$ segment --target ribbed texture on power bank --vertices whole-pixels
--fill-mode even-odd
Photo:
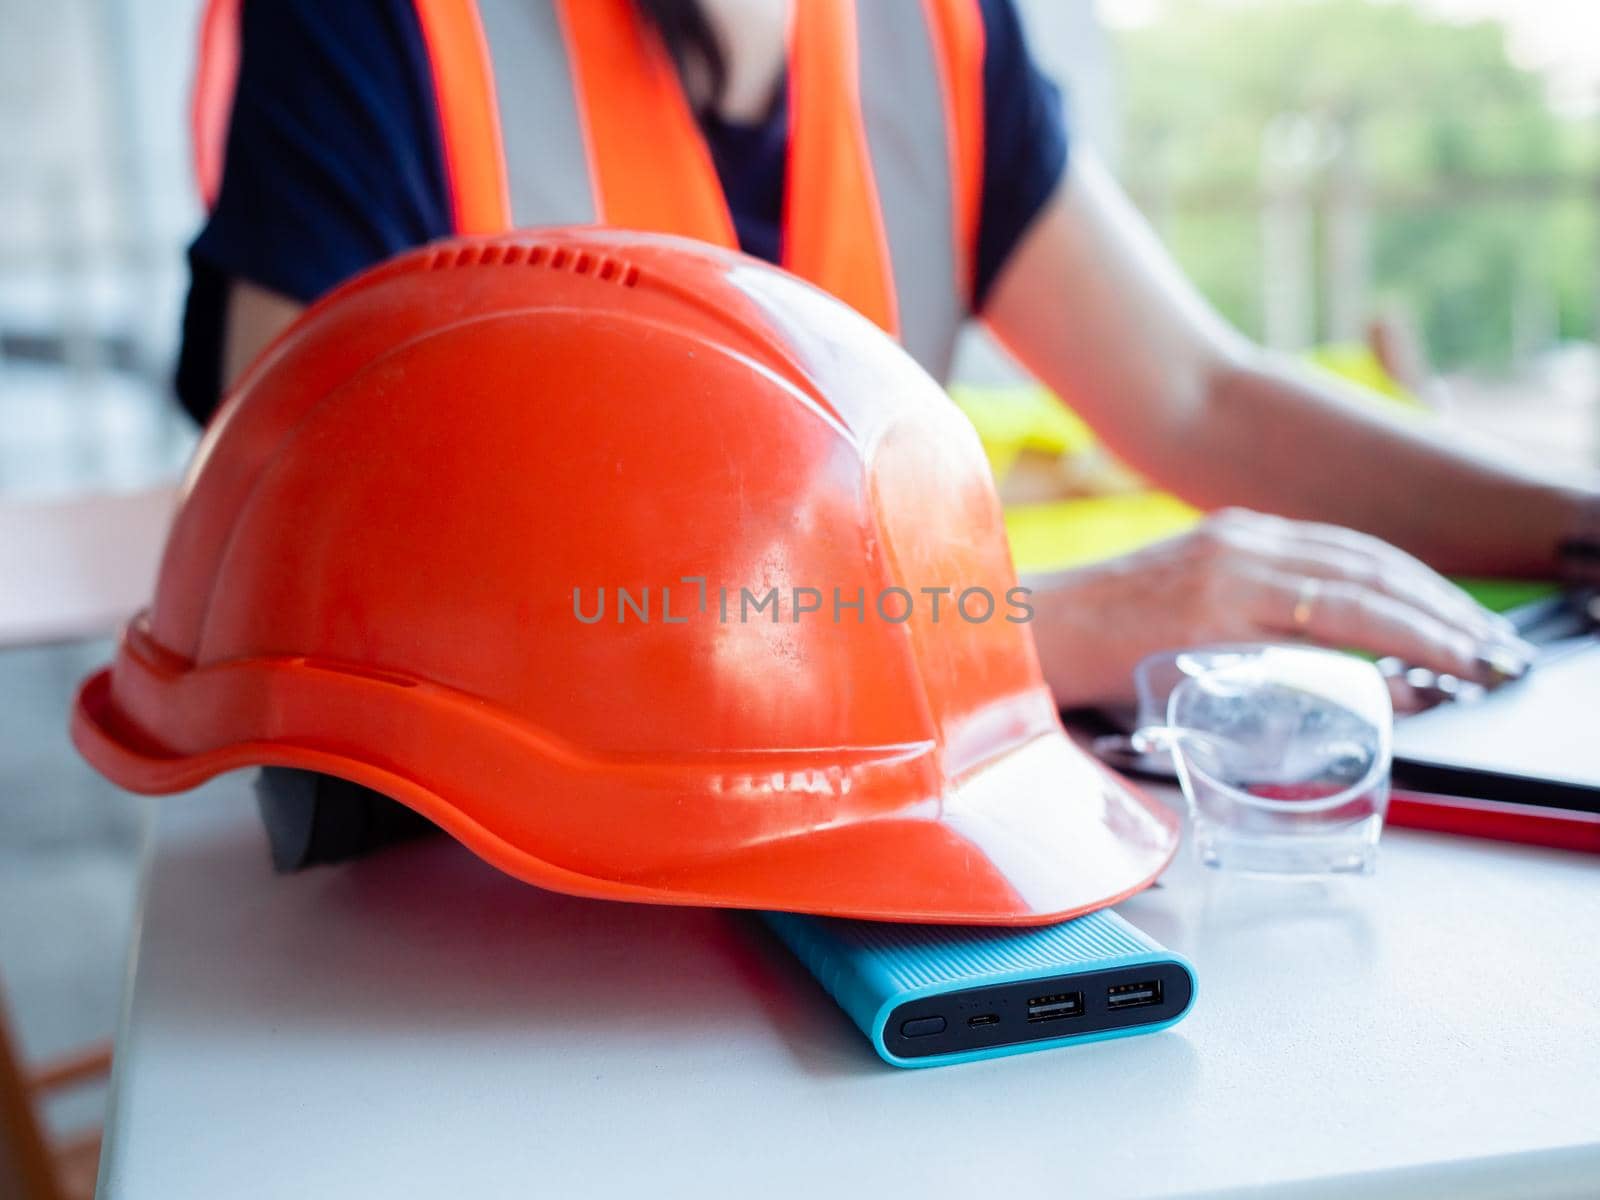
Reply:
[[[876,922],[828,921],[835,935],[874,957],[898,990],[953,984],[1019,970],[1061,970],[1074,960],[1092,960],[1140,953],[1152,948],[1149,942],[1132,934],[1128,926],[1100,912],[1058,925],[1025,929],[896,925]]]
[[[767,922],[841,1006],[869,1033],[873,1011],[888,997],[923,988],[960,988],[1008,975],[1038,971],[1056,974],[1070,972],[1076,962],[1095,962],[1160,951],[1159,946],[1111,912],[1104,910],[1057,925],[1027,928],[938,926],[841,920],[776,913],[765,914]]]

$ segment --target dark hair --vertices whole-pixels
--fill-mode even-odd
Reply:
[[[686,81],[695,77],[691,68],[698,68],[708,85],[708,95],[689,98],[700,115],[714,108],[720,100],[727,76],[727,65],[724,53],[713,28],[696,0],[634,0],[638,8],[659,33],[677,68],[680,78]]]

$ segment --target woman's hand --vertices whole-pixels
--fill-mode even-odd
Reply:
[[[1413,557],[1376,538],[1334,526],[1300,522],[1230,508],[1207,517],[1193,531],[1109,562],[1023,581],[1033,587],[1034,632],[1046,678],[1063,706],[1124,702],[1132,696],[1131,669],[1147,653],[1207,643],[1297,639],[1400,658],[1408,664],[1490,685],[1524,671],[1534,652],[1503,619],[1482,608],[1457,587]]]

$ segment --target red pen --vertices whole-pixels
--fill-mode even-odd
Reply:
[[[1391,825],[1488,839],[1596,853],[1600,853],[1600,814],[1566,809],[1509,802],[1396,790],[1391,795],[1387,818]]]

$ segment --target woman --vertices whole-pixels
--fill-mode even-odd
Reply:
[[[1034,580],[1035,636],[1047,678],[1064,706],[1124,699],[1133,663],[1150,650],[1197,642],[1302,636],[1492,683],[1525,670],[1532,650],[1435,571],[1549,577],[1596,559],[1600,505],[1593,487],[1555,483],[1433,430],[1413,427],[1240,338],[1196,295],[1091,154],[1068,154],[1057,95],[1031,62],[1010,0],[943,0],[906,4],[787,0],[636,0],[480,0],[464,35],[459,5],[391,0],[320,6],[305,0],[246,3],[220,192],[195,247],[179,389],[189,410],[204,420],[224,384],[311,300],[353,272],[417,242],[534,213],[665,211],[657,227],[700,235],[693,222],[725,212],[726,238],[834,290],[889,328],[936,374],[947,366],[953,316],[980,316],[1023,363],[1083,415],[1112,449],[1155,482],[1214,513],[1190,533],[1102,564]],[[948,194],[917,174],[918,115],[942,108],[929,145],[958,165]],[[553,197],[588,165],[600,198],[608,171],[635,172],[602,201]],[[958,264],[925,287],[915,273],[949,249],[941,233],[953,213]],[[697,154],[715,197],[685,210]],[[470,147],[489,123],[501,143],[487,156]],[[672,55],[666,84],[654,74],[653,45]],[[670,124],[680,96],[693,123],[687,136]],[[654,160],[674,136],[680,158]],[[569,143],[580,158],[548,167]],[[938,280],[960,276],[948,297]],[[473,177],[497,178],[474,194]]]

